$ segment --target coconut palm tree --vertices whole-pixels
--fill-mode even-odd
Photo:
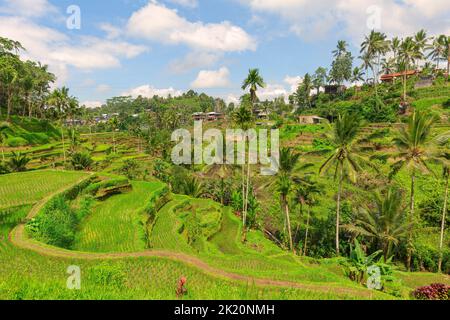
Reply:
[[[246,213],[248,197],[250,180],[250,161],[248,161],[247,170],[247,177],[245,174],[245,163],[246,155],[244,155],[244,162],[241,167],[242,169],[241,178],[242,176],[242,193],[243,207],[242,211],[243,225],[243,242],[246,238],[246,221],[247,211]],[[247,131],[251,126],[254,120],[252,112],[247,108],[245,106],[241,106],[233,115],[235,124],[242,130]],[[248,137],[245,135],[245,145],[247,144],[246,141]]]
[[[110,126],[111,126],[113,137],[113,153],[117,153],[116,142],[116,131],[119,126],[119,119],[116,117],[112,117],[109,121]]]
[[[355,213],[356,219],[353,224],[344,225],[343,228],[357,235],[361,235],[376,240],[380,248],[383,252],[385,262],[388,260],[393,246],[397,246],[400,241],[406,235],[408,228],[404,215],[406,207],[403,203],[403,194],[398,188],[390,187],[384,193],[376,192],[373,196],[372,202],[362,204]]]
[[[446,49],[445,45],[442,40],[446,37],[444,36],[441,36],[433,38],[433,42],[428,46],[429,54],[428,52],[427,58],[431,58],[432,60],[436,62],[437,69],[440,69],[440,64],[441,60],[446,60],[447,56],[445,55]]]
[[[393,58],[395,62],[397,59],[398,54],[401,42],[401,40],[397,37],[393,37],[390,44],[390,48],[393,54]]]
[[[423,29],[419,30],[414,36],[414,40],[416,49],[416,57],[417,55],[416,67],[418,70],[418,65],[419,61],[424,59],[425,57],[425,50],[426,50],[428,46],[427,41],[428,43],[428,39],[427,32]]]
[[[280,151],[279,163],[278,164],[279,173],[277,181],[276,180],[277,189],[280,194],[280,198],[281,206],[284,212],[285,216],[285,221],[288,228],[288,232],[290,248],[295,253],[295,249],[293,245],[293,241],[291,223],[290,215],[289,210],[289,206],[288,197],[291,191],[294,177],[300,181],[300,177],[294,175],[293,173],[298,163],[300,158],[300,154],[294,153],[292,148],[282,148]],[[300,170],[309,165],[304,165],[298,170]]]
[[[257,92],[258,88],[264,88],[265,84],[263,79],[259,72],[259,69],[250,69],[247,77],[244,81],[242,86],[242,90],[246,90],[249,89],[251,98],[252,107],[254,107],[254,105],[257,101]]]
[[[48,104],[54,108],[56,116],[57,116],[60,122],[62,145],[63,151],[63,155],[64,163],[66,163],[66,151],[65,147],[64,128],[64,121],[67,115],[66,112],[70,107],[70,102],[71,98],[69,95],[69,89],[63,86],[62,88],[54,90],[48,98]]]
[[[382,58],[382,72],[385,74],[390,74],[394,72],[395,70],[396,63],[394,59],[388,59],[384,58],[383,60]]]
[[[367,56],[366,58],[376,62],[371,64],[371,68],[374,78],[374,82],[375,94],[378,95],[377,86],[378,85],[379,69],[381,61],[381,56],[389,51],[390,47],[390,42],[385,38],[387,38],[386,34],[372,30],[370,34],[366,36],[361,46],[361,53],[365,53]]]
[[[369,74],[368,69],[373,70],[374,60],[372,56],[372,55],[367,52],[364,52],[359,58],[362,62],[362,66],[361,66],[364,70],[364,72],[366,76],[365,82],[367,85],[368,81],[368,78]]]
[[[301,214],[302,216],[303,206],[307,206],[307,215],[305,227],[305,234],[303,250],[303,255],[305,256],[307,255],[308,239],[309,235],[310,223],[312,213],[311,209],[313,205],[317,202],[317,196],[323,193],[321,186],[316,182],[310,179],[310,176],[307,176],[303,179],[293,179],[296,183],[296,196],[295,196],[301,207]]]
[[[406,266],[409,271],[411,266],[412,248],[413,232],[415,208],[415,185],[418,172],[427,173],[433,173],[426,162],[435,158],[432,155],[429,151],[430,134],[435,120],[434,116],[421,112],[415,111],[408,120],[407,125],[400,128],[398,133],[393,141],[399,152],[393,157],[399,160],[392,165],[391,178],[403,168],[408,169],[411,181],[409,205],[410,203],[407,257]]]
[[[336,49],[331,53],[333,53],[333,57],[336,58],[342,55],[347,52],[347,48],[348,46],[347,42],[343,40],[339,40]]]
[[[281,207],[282,207],[285,213],[285,217],[288,230],[289,243],[289,247],[295,254],[295,250],[293,244],[293,240],[292,235],[290,218],[288,200],[288,195],[290,194],[292,186],[292,181],[286,173],[280,173],[277,182],[277,190],[280,194]]]
[[[403,77],[403,101],[406,102],[407,94],[407,72],[411,66],[413,66],[415,61],[420,57],[419,53],[418,53],[416,45],[412,37],[408,37],[403,40],[400,47],[399,56],[399,64],[401,68],[404,73],[402,79]]]
[[[336,216],[336,253],[338,256],[340,252],[339,243],[340,217],[342,192],[344,177],[348,176],[350,180],[355,181],[357,174],[361,169],[361,163],[365,162],[359,154],[358,156],[358,151],[354,146],[360,126],[360,121],[355,115],[349,114],[342,115],[339,115],[334,126],[333,135],[329,139],[334,144],[335,149],[330,157],[324,162],[319,171],[320,174],[328,173],[331,168],[334,168],[334,176],[338,181],[337,203]]]

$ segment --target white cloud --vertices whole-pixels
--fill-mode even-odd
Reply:
[[[85,70],[103,69],[117,67],[121,65],[120,58],[125,58],[129,59],[141,54],[148,49],[143,46],[134,45],[124,41],[119,41],[107,40],[95,37],[78,37],[76,43],[66,35],[54,29],[42,26],[23,17],[2,17],[0,20],[0,36],[6,37],[20,41],[27,50],[23,55],[27,59],[37,60],[49,65],[51,71],[57,75],[59,83],[64,83],[68,76],[68,67],[73,67]]]
[[[136,97],[140,96],[144,97],[151,98],[156,95],[162,97],[167,97],[170,95],[173,97],[182,95],[182,91],[176,90],[172,87],[168,88],[159,89],[149,85],[143,85],[129,90],[121,94],[124,96],[129,96]]]
[[[385,32],[391,36],[395,35],[402,36],[409,35],[425,27],[431,34],[450,33],[449,20],[450,2],[446,0],[404,0],[400,1],[392,0],[328,0],[318,1],[296,0],[240,0],[243,4],[248,5],[254,12],[275,14],[280,16],[290,24],[291,31],[305,39],[312,40],[317,39],[337,30],[344,36],[350,36],[355,43],[359,43],[363,35],[368,33],[371,29],[366,25],[372,13],[367,10],[375,5],[381,10],[381,31]]]
[[[184,57],[180,59],[177,59],[171,62],[169,66],[170,71],[177,73],[183,73],[193,69],[210,67],[217,63],[223,55],[222,53],[213,52],[200,52],[194,51],[189,53]]]
[[[303,82],[303,78],[300,76],[291,76],[287,75],[284,80],[284,82],[288,84],[290,87],[290,92],[292,93],[296,91],[299,85]]]
[[[196,89],[201,88],[222,88],[227,87],[231,84],[229,79],[230,73],[227,67],[223,67],[218,70],[204,70],[200,71],[196,79],[192,82],[191,87]]]
[[[104,23],[100,24],[99,28],[106,33],[107,37],[107,39],[115,39],[122,35],[122,30],[119,28],[112,25],[108,23]]]
[[[0,7],[0,13],[12,14],[16,16],[33,17],[41,17],[49,14],[57,12],[57,9],[46,0],[3,0],[3,6]]]
[[[198,1],[196,0],[167,0],[168,2],[176,4],[187,7],[192,8],[196,8],[198,5]]]
[[[83,105],[87,108],[88,108],[92,109],[101,107],[103,104],[103,102],[99,101],[85,101],[80,104]]]
[[[224,99],[227,104],[232,103],[236,104],[235,105],[235,106],[240,104],[240,100],[238,96],[233,94],[228,94],[230,95],[226,95],[228,96],[224,98],[226,99]]]
[[[259,89],[257,93],[258,98],[262,101],[268,100],[272,100],[276,98],[282,97],[286,99],[289,95],[289,93],[283,85],[277,84],[267,84],[266,87]]]
[[[234,25],[227,21],[216,23],[191,22],[180,16],[176,10],[170,9],[160,4],[155,1],[151,1],[144,7],[133,13],[127,24],[127,29],[130,34],[138,38],[142,38],[169,44],[184,44],[193,48],[198,51],[211,51],[236,52],[256,49],[256,41],[240,27]]]

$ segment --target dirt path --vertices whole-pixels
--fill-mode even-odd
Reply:
[[[194,267],[211,276],[233,281],[256,284],[256,286],[265,287],[269,286],[301,289],[311,291],[329,292],[339,294],[345,294],[364,297],[370,299],[375,296],[373,292],[362,288],[337,287],[332,284],[304,284],[296,282],[256,278],[249,276],[237,274],[216,268],[197,258],[186,254],[168,251],[153,250],[131,253],[93,253],[72,251],[50,246],[27,237],[25,231],[25,224],[19,224],[9,235],[9,241],[15,246],[19,248],[33,251],[46,256],[69,259],[86,260],[121,259],[129,258],[150,257],[164,258],[187,264]],[[34,218],[43,207],[51,198],[68,190],[78,184],[89,178],[83,178],[73,185],[50,195],[40,201],[35,205],[27,216],[27,220]]]

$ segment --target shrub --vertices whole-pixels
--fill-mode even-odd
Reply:
[[[27,225],[27,230],[38,240],[51,245],[69,249],[71,246],[75,238],[75,232],[77,224],[76,214],[69,206],[66,202],[63,196],[58,196],[51,200],[44,208],[36,218],[31,220]]]
[[[9,173],[9,169],[6,163],[5,162],[1,162],[0,160],[0,175]]]
[[[450,300],[450,286],[445,285],[445,284],[436,283],[428,286],[421,287],[415,290],[413,293],[414,298],[421,300]]]
[[[12,172],[22,172],[26,171],[26,168],[27,164],[32,160],[25,155],[22,155],[19,151],[19,153],[12,152],[12,156],[8,164]]]
[[[94,162],[91,157],[90,154],[86,153],[81,153],[77,152],[72,155],[71,159],[71,163],[75,171],[76,170],[89,170],[93,164]]]
[[[126,176],[128,179],[133,180],[138,178],[138,177],[141,173],[141,167],[137,160],[133,159],[126,159],[120,169],[120,173]]]

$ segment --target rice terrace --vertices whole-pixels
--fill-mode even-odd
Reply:
[[[304,39],[310,20],[292,21],[288,12],[302,9],[304,1],[291,1],[274,10],[270,0],[210,5],[204,1],[149,1],[131,5],[115,3],[99,22],[87,13],[100,6],[83,1],[67,10],[53,1],[0,1],[0,300],[262,300],[450,300],[450,219],[448,213],[450,110],[450,36],[423,17],[402,30],[383,26],[361,27],[365,34],[348,31],[355,25],[343,20],[344,29],[321,40]],[[386,19],[398,12],[412,15],[425,10],[423,2],[408,7],[394,1],[386,1]],[[376,9],[340,13],[374,21]],[[432,19],[448,21],[449,3],[442,3]],[[259,161],[263,152],[270,160],[271,174],[262,174],[269,164]],[[275,18],[272,33],[262,26]],[[272,136],[252,143],[251,136],[261,137]],[[238,161],[223,158],[232,152]],[[225,133],[238,132],[232,139]]]

